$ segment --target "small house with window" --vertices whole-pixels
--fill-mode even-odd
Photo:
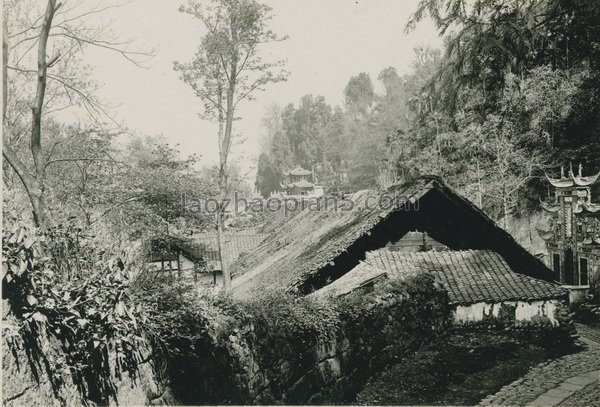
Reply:
[[[207,260],[210,257],[209,250],[204,250],[196,245],[189,239],[185,239],[173,236],[163,236],[154,238],[150,241],[147,265],[147,269],[151,272],[157,273],[157,277],[190,281],[202,284],[215,285],[220,285],[221,281],[221,271]]]
[[[226,232],[221,235],[222,243],[222,253],[219,252],[219,241],[216,233],[201,233],[189,238],[185,238],[174,236],[167,236],[157,237],[151,240],[148,261],[148,269],[157,272],[162,275],[194,282],[199,284],[221,286],[222,282],[223,265],[228,266],[232,263],[243,253],[253,250],[267,235],[241,231],[239,232]]]

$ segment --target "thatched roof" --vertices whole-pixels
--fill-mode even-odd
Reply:
[[[384,247],[387,243],[397,241],[411,230],[425,231],[435,240],[453,250],[479,249],[497,251],[514,271],[540,279],[552,281],[552,273],[541,261],[529,253],[506,232],[497,226],[488,216],[466,199],[457,194],[438,177],[426,176],[404,184],[393,186],[383,193],[362,190],[351,197],[354,209],[343,211],[349,205],[343,201],[336,207],[330,204],[319,210],[306,209],[273,219],[262,232],[271,234],[250,253],[241,256],[232,266],[234,295],[241,297],[253,295],[269,289],[294,291],[304,294],[320,288],[351,270],[364,258],[366,252]],[[367,201],[372,204],[381,198],[384,208],[362,209]],[[387,205],[391,196],[399,202],[413,202],[405,205]]]
[[[431,273],[434,277],[448,292],[450,303],[464,305],[482,302],[493,303],[522,300],[528,301],[564,298],[567,292],[558,284],[537,279],[514,272],[499,254],[489,250],[443,251],[415,252],[411,253],[390,251],[383,249],[367,253],[366,260],[349,272],[332,283],[314,293],[318,295],[341,295],[346,294],[384,275],[389,278],[398,278],[403,279],[424,272]]]

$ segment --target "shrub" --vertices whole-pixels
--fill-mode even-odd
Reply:
[[[139,356],[137,350],[142,339],[138,323],[141,307],[133,305],[128,288],[128,273],[97,261],[92,269],[89,262],[83,262],[76,256],[62,252],[52,245],[56,236],[46,238],[43,247],[39,241],[44,241],[45,236],[36,236],[23,227],[17,227],[13,230],[3,232],[3,297],[8,300],[14,314],[20,321],[20,333],[26,346],[34,374],[41,365],[48,375],[57,397],[64,382],[64,370],[70,374],[84,397],[95,402],[107,403],[110,398],[116,399],[116,388],[112,377],[120,378],[124,371],[135,378]],[[81,268],[82,272],[65,277],[63,266],[67,263]],[[49,345],[50,340],[61,352],[53,351]],[[71,256],[62,260],[53,259],[52,256]],[[48,252],[51,256],[42,256]]]
[[[336,300],[320,299],[312,296],[298,297],[279,292],[266,292],[258,298],[240,302],[226,295],[209,292],[199,294],[193,287],[183,284],[157,287],[146,294],[149,311],[148,329],[166,355],[172,388],[179,401],[185,404],[303,403],[327,400],[339,402],[349,400],[372,373],[411,348],[438,335],[449,325],[450,315],[446,293],[434,284],[431,276],[420,276],[413,279],[386,284],[365,295],[358,293]],[[327,359],[336,359],[341,371],[328,373],[320,369]],[[336,378],[340,373],[347,377],[338,382]]]

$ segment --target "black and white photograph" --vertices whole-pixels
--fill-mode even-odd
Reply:
[[[289,405],[421,406],[600,406],[600,0],[2,0],[2,245],[1,402],[6,407]]]

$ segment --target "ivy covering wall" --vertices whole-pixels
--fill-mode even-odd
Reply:
[[[369,293],[360,292],[340,299],[319,300],[309,297],[295,298],[285,294],[269,293],[259,299],[239,302],[226,298],[218,298],[193,307],[184,306],[176,322],[172,320],[170,335],[166,332],[161,341],[168,354],[167,361],[172,389],[176,398],[185,404],[240,404],[255,403],[268,404],[283,403],[287,404],[341,402],[350,401],[374,372],[441,334],[449,327],[451,315],[445,291],[435,285],[431,276],[423,275],[405,282],[392,282]],[[168,296],[161,296],[156,308],[164,315],[165,307],[174,308]]]

